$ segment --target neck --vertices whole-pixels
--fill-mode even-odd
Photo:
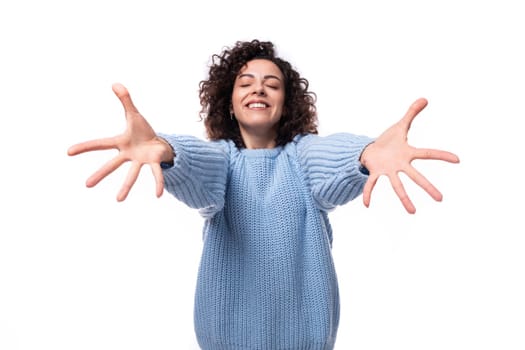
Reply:
[[[276,147],[276,132],[256,133],[251,133],[241,128],[241,136],[243,140],[244,144],[247,149],[270,149]]]

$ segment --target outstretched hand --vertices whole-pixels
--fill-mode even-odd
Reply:
[[[370,174],[363,191],[363,200],[365,207],[369,206],[372,191],[379,177],[383,175],[387,176],[395,192],[401,201],[407,212],[412,214],[416,211],[415,207],[406,192],[399,176],[399,172],[403,172],[413,181],[427,192],[435,201],[442,201],[442,193],[410,164],[414,159],[424,159],[439,160],[454,163],[458,163],[459,159],[455,154],[441,150],[421,148],[416,148],[409,145],[407,141],[407,134],[413,120],[419,112],[425,108],[428,102],[425,98],[420,98],[412,104],[402,119],[393,125],[384,132],[371,144],[366,147],[361,156],[361,163],[368,169]]]
[[[119,153],[88,178],[86,182],[86,187],[93,187],[128,160],[132,163],[124,183],[117,195],[117,201],[122,201],[128,196],[129,192],[136,181],[141,168],[144,164],[149,164],[153,172],[156,184],[156,196],[161,197],[164,186],[164,182],[160,162],[173,160],[174,155],[170,145],[158,137],[150,125],[134,105],[127,89],[122,84],[113,84],[113,91],[121,102],[124,108],[127,126],[124,133],[113,137],[97,139],[80,143],[72,146],[68,150],[68,155],[72,156],[86,152],[113,149],[118,149]]]

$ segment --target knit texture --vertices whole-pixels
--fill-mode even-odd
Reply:
[[[360,195],[367,177],[360,167],[359,157],[364,147],[373,140],[367,137],[341,133],[323,137],[312,135],[298,136],[284,147],[257,150],[239,149],[230,141],[206,141],[190,136],[162,135],[174,148],[176,155],[173,168],[164,170],[165,186],[169,192],[192,208],[198,209],[205,219],[203,235],[203,250],[199,270],[195,298],[194,319],[197,338],[202,350],[333,350],[339,322],[339,300],[337,278],[331,253],[332,231],[328,218],[328,212]]]

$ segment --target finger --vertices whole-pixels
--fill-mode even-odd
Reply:
[[[77,155],[82,153],[92,151],[114,149],[118,149],[117,142],[116,138],[113,137],[109,138],[105,138],[93,140],[88,141],[80,143],[74,145],[69,148],[67,154],[71,156]]]
[[[415,150],[415,159],[423,159],[440,160],[452,163],[459,163],[459,157],[453,153],[447,151],[432,149],[419,148]]]
[[[164,179],[160,165],[156,163],[151,165],[152,170],[156,183],[156,196],[159,197],[162,195],[164,187]]]
[[[408,196],[400,179],[398,175],[397,174],[394,176],[389,176],[390,181],[393,188],[398,197],[402,203],[407,212],[411,214],[414,214],[416,210],[415,207],[412,202]]]
[[[370,175],[364,186],[363,191],[363,204],[368,208],[370,204],[371,198],[371,194],[377,182],[378,178],[378,176],[374,175]]]
[[[443,197],[440,191],[423,175],[415,169],[411,167],[411,169],[405,172],[409,177],[411,179],[419,186],[429,194],[433,199],[437,201],[441,201]]]
[[[428,102],[425,98],[419,98],[410,106],[402,119],[402,122],[405,123],[407,130],[409,129],[412,122],[416,115],[417,115],[427,106]]]
[[[140,172],[141,164],[137,162],[132,162],[131,166],[129,170],[126,178],[117,196],[117,201],[121,202],[125,200],[136,181]]]
[[[113,91],[117,97],[118,97],[121,102],[123,106],[125,111],[131,113],[138,113],[138,111],[133,102],[131,98],[128,90],[122,84],[116,83],[112,86]]]
[[[103,179],[115,170],[125,162],[124,158],[117,156],[112,159],[87,179],[86,184],[87,187],[93,187],[99,183]]]

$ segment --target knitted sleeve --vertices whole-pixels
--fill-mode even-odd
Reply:
[[[217,211],[221,210],[224,204],[225,190],[229,164],[229,158],[228,145],[226,141],[220,141],[208,142],[192,136],[158,134],[163,138],[173,147],[175,155],[173,166],[163,170],[165,189],[189,207],[199,209],[200,213],[206,218],[213,216]]]
[[[338,133],[323,137],[315,135],[305,135],[297,138],[297,153],[300,164],[305,174],[306,180],[318,205],[321,210],[329,211],[352,200],[361,194],[365,183],[368,177],[368,173],[359,162],[359,158],[364,148],[374,140],[370,137],[344,133]]]

